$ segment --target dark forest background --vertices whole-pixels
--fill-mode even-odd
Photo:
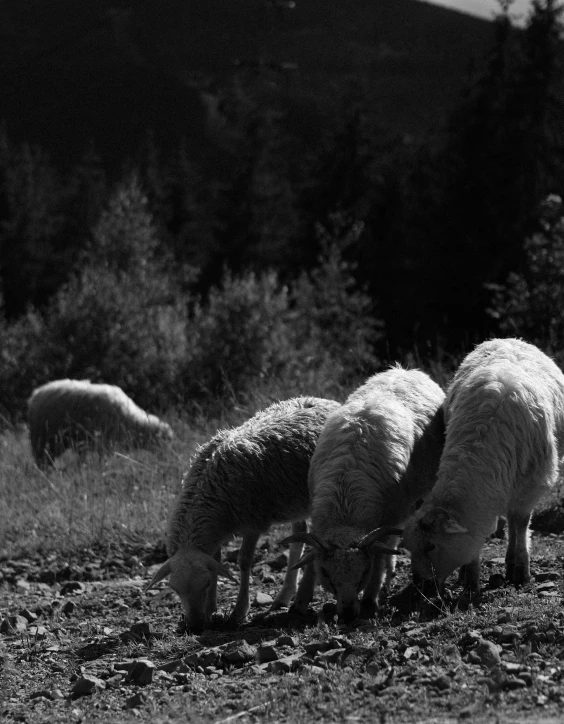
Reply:
[[[2,298],[0,329],[0,398],[3,417],[17,420],[33,387],[55,377],[87,377],[120,385],[141,404],[161,408],[235,398],[275,377],[284,381],[287,394],[312,390],[317,375],[341,385],[398,358],[425,362],[456,356],[493,334],[525,336],[559,358],[564,314],[564,212],[559,194],[564,190],[564,87],[561,3],[535,0],[523,26],[514,25],[510,2],[501,2],[498,17],[491,23],[414,0],[344,0],[334,5],[318,0],[216,0],[120,1],[21,0],[3,2],[0,11],[0,279]]]

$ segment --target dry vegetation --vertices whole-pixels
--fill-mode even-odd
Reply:
[[[482,571],[483,603],[466,611],[462,605],[441,606],[439,602],[410,606],[409,600],[388,598],[379,618],[353,627],[337,626],[329,596],[318,590],[306,620],[282,613],[268,614],[268,601],[282,583],[285,560],[277,543],[287,531],[281,527],[260,541],[253,572],[253,608],[247,623],[234,631],[224,626],[223,617],[234,604],[238,585],[220,581],[220,612],[212,629],[196,637],[178,631],[181,609],[176,597],[162,590],[144,595],[141,587],[164,556],[161,534],[182,474],[195,447],[222,426],[239,423],[263,404],[258,399],[253,408],[237,409],[219,419],[170,420],[178,437],[157,453],[116,454],[102,461],[93,457],[80,466],[71,453],[59,461],[56,470],[44,475],[33,465],[26,430],[6,432],[1,439],[0,488],[0,661],[3,680],[0,711],[7,722],[79,721],[214,722],[343,722],[558,721],[564,700],[564,626],[562,566],[564,536],[557,532],[533,533],[533,583],[520,591],[504,585],[500,578],[506,541],[493,540],[486,545]],[[560,491],[544,505],[543,530],[559,528]],[[409,563],[403,558],[389,594],[398,594],[408,582]],[[236,574],[237,539],[225,551],[226,562]]]

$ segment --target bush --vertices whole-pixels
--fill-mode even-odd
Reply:
[[[564,333],[564,207],[560,196],[550,195],[541,205],[539,212],[539,229],[524,244],[526,262],[524,274],[511,273],[505,284],[493,287],[493,298],[489,313],[497,321],[501,332],[508,335],[521,336],[545,349],[564,362],[564,354],[559,351]]]

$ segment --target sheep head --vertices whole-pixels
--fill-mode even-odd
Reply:
[[[404,527],[404,547],[411,552],[412,571],[424,579],[436,579],[440,586],[455,569],[467,564],[478,557],[484,539],[473,536],[468,529],[461,525],[451,513],[440,507],[428,507],[419,509]]]
[[[317,577],[324,589],[334,594],[337,600],[338,617],[347,622],[357,618],[360,612],[359,593],[366,587],[372,573],[376,558],[383,555],[394,555],[399,552],[381,540],[393,535],[400,535],[402,531],[396,528],[380,527],[361,537],[351,535],[351,531],[344,535],[335,531],[335,538],[339,543],[333,543],[313,533],[306,533],[289,536],[281,543],[302,542],[312,547],[293,568],[299,568],[311,563],[315,566]]]
[[[211,615],[216,610],[215,597],[215,589],[218,576],[224,577],[236,582],[236,580],[228,569],[211,556],[201,551],[191,548],[178,550],[164,563],[144,589],[146,591],[168,576],[170,585],[180,598],[185,613],[186,627],[191,631],[201,631],[209,622]]]

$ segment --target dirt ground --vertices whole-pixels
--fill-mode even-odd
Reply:
[[[247,623],[236,630],[227,629],[220,614],[211,629],[198,636],[179,632],[181,606],[167,585],[144,594],[142,587],[163,557],[165,551],[150,545],[80,551],[72,556],[38,555],[30,559],[0,561],[0,714],[6,722],[168,722],[396,722],[561,722],[564,708],[564,593],[563,572],[564,534],[533,534],[533,584],[518,590],[505,585],[502,575],[506,541],[494,539],[485,545],[482,566],[483,600],[465,610],[462,601],[443,608],[439,602],[415,602],[407,597],[389,598],[404,589],[409,579],[409,561],[403,557],[378,618],[345,627],[337,624],[330,598],[319,590],[307,618],[301,619],[284,612],[268,613],[269,604],[280,586],[285,569],[285,554],[269,536],[262,539],[253,571],[253,607]],[[220,610],[226,614],[236,597],[237,584],[221,581],[219,591]],[[224,554],[236,576],[236,542]]]

